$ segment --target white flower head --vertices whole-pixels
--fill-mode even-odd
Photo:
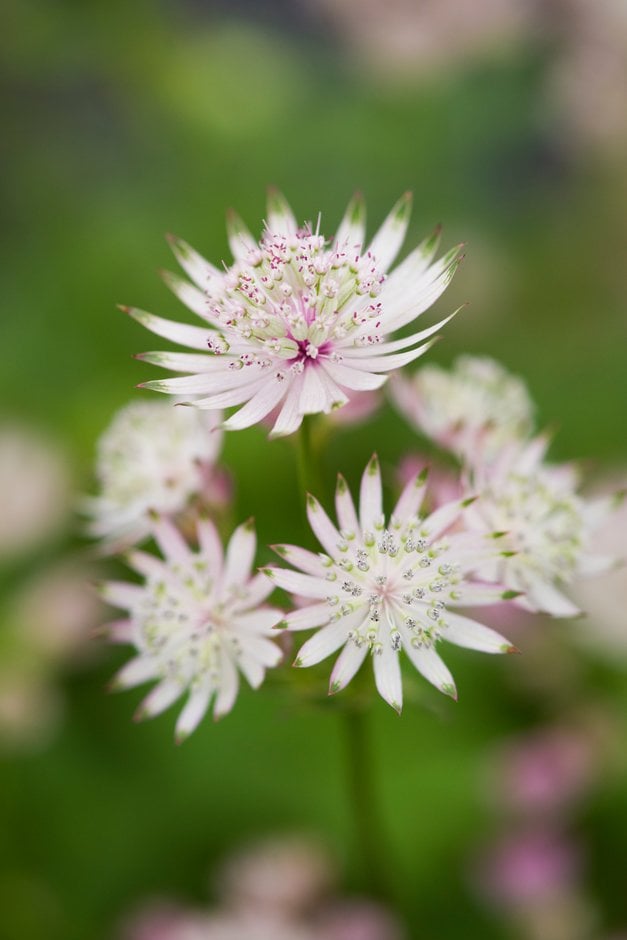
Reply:
[[[181,741],[194,730],[212,703],[215,718],[221,717],[232,709],[238,692],[240,671],[254,689],[263,681],[266,668],[277,666],[282,652],[268,637],[283,614],[277,609],[261,606],[273,587],[262,574],[250,575],[257,544],[252,521],[239,526],[232,535],[225,554],[214,524],[202,517],[197,523],[198,551],[192,551],[175,526],[163,517],[154,517],[152,530],[164,559],[135,549],[127,556],[130,565],[145,578],[144,583],[106,582],[102,589],[103,598],[112,605],[128,611],[128,617],[112,624],[108,631],[113,640],[134,645],[138,654],[117,674],[114,687],[129,688],[154,679],[158,684],[140,706],[138,717],[149,717],[160,713],[186,692],[190,694],[176,725],[176,738]]]
[[[506,551],[498,559],[486,561],[479,570],[483,577],[498,580],[524,595],[516,602],[532,611],[543,611],[557,617],[577,616],[581,611],[563,592],[582,576],[601,573],[613,564],[612,559],[593,555],[593,532],[611,511],[611,499],[587,500],[577,492],[578,476],[573,465],[553,465],[543,462],[549,441],[548,436],[539,436],[529,442],[509,444],[494,461],[474,466],[471,476],[472,484],[482,498],[466,513],[466,524],[477,533],[497,530],[503,533],[502,543]]]
[[[532,432],[534,407],[523,380],[507,371],[503,366],[491,358],[465,355],[457,358],[450,371],[431,364],[423,367],[411,378],[395,377],[392,387],[394,399],[405,416],[421,433],[462,458],[473,458],[478,450],[484,458],[491,458],[503,444],[528,436]]]
[[[325,553],[319,555],[291,545],[276,546],[277,552],[300,571],[277,568],[263,569],[278,587],[318,602],[289,613],[280,625],[293,631],[320,628],[300,649],[295,666],[311,666],[342,648],[331,675],[330,694],[340,691],[353,678],[369,652],[372,656],[376,685],[380,695],[400,713],[402,702],[400,655],[403,650],[416,669],[440,690],[456,698],[455,682],[437,651],[441,640],[493,654],[514,651],[510,643],[496,632],[457,612],[454,608],[495,603],[512,595],[500,586],[475,583],[471,575],[482,560],[498,552],[495,538],[452,530],[468,503],[467,498],[444,505],[425,518],[419,515],[426,487],[426,473],[416,474],[406,486],[387,524],[382,511],[382,484],[376,455],[367,466],[361,482],[359,516],[343,477],[337,478],[336,507],[339,526],[335,526],[315,498],[308,496],[307,514],[312,528]]]
[[[89,531],[94,537],[104,537],[107,543],[115,547],[136,543],[148,534],[151,528],[150,511],[173,515],[183,510],[192,496],[202,493],[210,481],[213,467],[221,448],[223,433],[218,429],[221,413],[199,413],[194,409],[156,401],[135,401],[119,410],[99,440],[96,467],[96,474],[100,489],[99,495],[83,501],[85,512],[91,516]]]
[[[387,373],[417,359],[431,344],[425,341],[451,318],[401,339],[389,340],[389,334],[413,322],[435,302],[452,278],[460,260],[458,247],[432,264],[438,241],[437,234],[425,240],[388,276],[388,270],[401,248],[409,221],[410,195],[402,196],[370,243],[365,243],[365,210],[358,196],[350,204],[334,238],[330,242],[309,224],[300,228],[282,195],[270,194],[265,232],[259,244],[236,215],[229,215],[228,232],[234,263],[223,272],[212,266],[183,241],[172,239],[173,252],[193,284],[168,274],[165,282],[184,303],[205,322],[203,328],[169,321],[137,309],[123,308],[157,335],[202,352],[144,354],[143,359],[187,376],[145,383],[145,387],[168,394],[200,396],[193,404],[204,409],[243,406],[224,423],[226,429],[243,429],[259,422],[280,405],[272,436],[288,435],[297,430],[305,414],[328,413],[345,404],[355,391],[375,390],[384,384]]]

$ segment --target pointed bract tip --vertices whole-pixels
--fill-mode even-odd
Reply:
[[[287,549],[285,545],[281,544],[274,544],[269,546],[271,550],[282,557],[285,557],[287,554]]]
[[[182,745],[189,737],[190,733],[186,731],[177,731],[174,737],[175,745],[178,746]]]
[[[401,716],[402,712],[402,705],[396,702],[392,701],[388,703],[391,705],[391,706],[395,711],[398,716]]]
[[[461,501],[462,508],[466,508],[471,505],[479,499],[479,495],[474,495],[465,499]]]
[[[501,648],[501,652],[507,654],[521,654],[521,650],[515,646],[511,644],[504,644]]]
[[[307,492],[306,497],[307,507],[313,510],[317,509],[318,505],[318,500],[311,493]]]
[[[428,478],[429,474],[429,466],[425,466],[422,470],[418,475],[416,479],[416,485],[421,486],[425,484]]]
[[[272,629],[275,630],[284,630],[288,629],[289,625],[288,621],[284,619],[275,624]]]
[[[243,528],[247,531],[252,531],[255,527],[255,518],[252,514],[243,524]]]
[[[370,459],[367,466],[367,470],[370,475],[376,474],[379,470],[379,462],[377,453],[375,452]]]
[[[132,719],[135,723],[139,723],[149,717],[149,713],[147,709],[140,705],[134,714]]]
[[[501,599],[506,600],[512,600],[518,597],[523,596],[524,592],[512,590],[505,590],[501,595]]]
[[[116,308],[122,312],[128,315],[132,314],[132,309],[130,306],[122,304],[115,304]]]
[[[123,684],[118,679],[114,677],[105,684],[105,691],[109,693],[115,693],[123,690],[124,688]]]
[[[299,655],[294,661],[292,665],[293,667],[297,668],[301,668],[303,664],[301,659]]]
[[[450,683],[446,683],[440,687],[442,692],[448,696],[452,699],[457,702],[458,700],[458,695],[456,687]]]
[[[344,477],[341,473],[337,473],[337,482],[336,487],[338,492],[342,493],[346,492],[347,488],[347,484]]]
[[[270,578],[272,578],[274,573],[272,568],[268,567],[259,567],[258,572]]]
[[[341,689],[341,684],[338,680],[331,682],[329,687],[328,694],[330,696],[337,694]]]

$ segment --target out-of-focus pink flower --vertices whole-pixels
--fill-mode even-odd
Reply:
[[[30,429],[16,424],[8,424],[0,427],[0,561],[24,554],[59,531],[68,516],[70,505],[70,475],[67,462],[59,447]]]
[[[155,902],[141,909],[129,917],[122,927],[120,934],[120,940],[209,940],[208,916],[204,913],[196,912],[168,902]]]
[[[538,828],[513,833],[490,847],[480,862],[477,882],[483,894],[492,902],[500,906],[515,907],[545,903],[550,898],[570,889],[578,874],[579,866],[579,852],[564,836],[552,831]]]
[[[250,847],[238,853],[223,867],[219,880],[221,893],[226,903],[232,908],[253,915],[291,918],[301,914],[312,907],[328,890],[335,874],[335,867],[327,851],[318,843],[310,839],[294,837],[272,839]]]
[[[558,813],[585,791],[593,776],[595,759],[593,742],[581,731],[566,728],[554,727],[512,742],[505,747],[497,760],[495,784],[501,803],[515,811],[531,814],[545,814]]]
[[[62,703],[54,687],[30,664],[24,663],[18,657],[17,661],[7,659],[0,670],[0,747],[4,749],[23,751],[39,750],[46,747],[57,728],[62,714]]]
[[[74,655],[83,645],[100,619],[101,605],[95,593],[89,584],[87,571],[72,563],[59,563],[30,580],[16,598],[13,608],[13,618],[25,642],[40,656],[55,660]]]
[[[348,902],[342,902],[329,909],[318,921],[318,932],[321,940],[403,940],[405,934],[397,920],[384,908],[365,898]]]

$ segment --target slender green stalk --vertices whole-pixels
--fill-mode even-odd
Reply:
[[[355,830],[355,838],[358,849],[364,888],[371,896],[389,900],[389,889],[386,866],[387,853],[383,835],[383,828],[379,814],[379,797],[374,779],[368,716],[364,709],[359,706],[344,711],[348,790]]]
[[[322,496],[321,477],[319,462],[319,457],[313,433],[313,427],[314,417],[305,415],[297,436],[297,457],[299,482],[301,490],[305,493],[310,492],[318,497]]]

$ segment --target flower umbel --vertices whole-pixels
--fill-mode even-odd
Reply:
[[[461,500],[446,504],[424,519],[418,515],[426,487],[426,473],[417,475],[407,484],[386,526],[382,508],[382,487],[378,461],[375,455],[366,467],[361,484],[359,516],[343,477],[337,478],[336,503],[339,528],[334,525],[316,499],[309,495],[307,511],[310,524],[326,554],[318,555],[291,545],[276,546],[276,551],[300,572],[270,567],[264,571],[278,587],[318,602],[289,613],[280,626],[293,630],[320,628],[302,647],[294,665],[311,666],[342,648],[331,675],[330,694],[345,688],[371,651],[377,690],[399,713],[403,702],[399,652],[404,651],[417,670],[440,690],[456,698],[455,681],[437,652],[440,640],[489,653],[513,652],[511,644],[498,633],[457,612],[453,608],[495,603],[512,596],[499,585],[474,583],[472,574],[482,560],[498,554],[497,539],[452,530],[470,500]]]
[[[459,356],[450,371],[432,364],[421,367],[411,379],[397,375],[392,382],[393,397],[406,418],[422,433],[443,447],[462,457],[470,457],[479,449],[486,458],[492,457],[504,444],[527,436],[532,431],[534,407],[523,380],[507,372],[505,368],[489,357]]]
[[[208,519],[199,519],[197,526],[199,549],[193,552],[175,527],[166,519],[154,517],[153,533],[165,560],[136,549],[127,556],[130,565],[146,579],[142,585],[123,582],[106,582],[102,590],[103,598],[114,606],[127,610],[129,617],[109,625],[109,633],[113,641],[134,644],[138,654],[118,674],[114,682],[116,687],[129,688],[154,679],[159,683],[141,704],[138,718],[156,716],[186,692],[190,694],[176,725],[176,738],[181,741],[194,730],[212,703],[215,718],[221,717],[232,709],[239,689],[238,669],[256,689],[263,680],[266,668],[277,666],[282,651],[268,638],[283,615],[281,610],[260,606],[272,590],[272,585],[261,575],[250,576],[257,541],[251,521],[236,528],[224,554],[216,529]]]
[[[381,388],[390,372],[420,357],[431,344],[425,341],[452,317],[404,338],[389,341],[390,333],[413,322],[435,302],[452,278],[460,260],[458,246],[434,263],[438,233],[422,242],[391,274],[387,274],[403,243],[410,215],[410,195],[402,196],[370,243],[365,243],[365,208],[359,196],[351,202],[335,236],[330,242],[309,224],[299,228],[292,212],[282,196],[273,192],[269,199],[266,227],[259,244],[234,213],[228,219],[229,242],[235,261],[223,273],[180,240],[171,238],[173,252],[193,284],[167,273],[166,284],[207,325],[198,327],[165,320],[140,310],[123,308],[155,334],[204,353],[146,353],[142,359],[187,376],[145,383],[145,387],[168,394],[201,396],[192,403],[205,410],[241,406],[223,425],[228,429],[242,429],[259,422],[280,405],[271,435],[284,436],[298,430],[304,415],[331,411],[347,403],[353,392]]]
[[[577,493],[578,477],[573,464],[552,465],[543,461],[550,439],[544,435],[522,443],[512,443],[503,449],[493,462],[476,464],[471,473],[472,484],[481,495],[481,500],[467,512],[466,522],[475,532],[502,531],[504,552],[500,558],[486,561],[479,570],[483,577],[500,581],[521,594],[518,603],[534,611],[544,611],[556,617],[577,616],[579,608],[562,592],[579,577],[603,573],[615,563],[613,558],[593,554],[593,532],[609,514],[612,507],[612,497],[587,500]]]
[[[223,434],[217,429],[221,416],[212,414],[201,415],[189,409],[176,408],[171,404],[153,401],[139,401],[128,404],[117,413],[99,441],[96,473],[101,491],[98,496],[84,500],[85,512],[91,516],[90,533],[116,546],[137,543],[149,533],[151,526],[149,514],[151,510],[168,514],[180,512],[192,496],[200,493],[210,480],[214,463],[220,450]]]

